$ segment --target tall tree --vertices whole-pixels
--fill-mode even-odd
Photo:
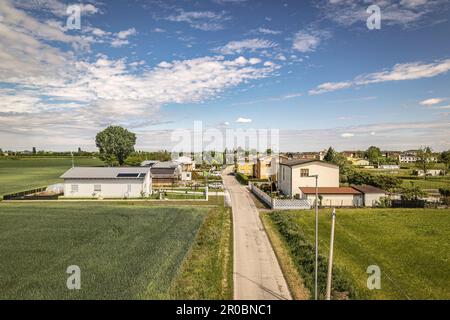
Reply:
[[[335,151],[332,147],[328,147],[330,148],[328,149],[326,154],[324,158],[324,161],[329,162],[333,162],[335,157],[336,152]]]
[[[423,170],[425,181],[427,178],[427,173],[431,166],[432,151],[430,147],[422,147],[418,150],[417,154],[417,158],[416,165],[422,170]]]
[[[136,142],[136,135],[126,129],[119,126],[111,126],[96,135],[96,144],[99,149],[101,159],[111,166],[117,165],[123,165],[126,159],[134,150],[134,146]]]
[[[366,152],[366,156],[368,160],[369,160],[371,164],[378,164],[379,160],[382,156],[381,149],[375,146],[370,146]]]
[[[447,172],[450,170],[450,150],[449,150],[441,153],[439,158],[440,162],[444,163],[445,164],[445,168]]]

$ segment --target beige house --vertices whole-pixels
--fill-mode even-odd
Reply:
[[[276,181],[276,178],[278,169],[279,160],[277,156],[265,156],[267,157],[262,157],[258,159],[254,167],[254,176],[258,179],[262,180],[266,180],[270,178],[272,181]]]
[[[362,205],[366,207],[372,207],[377,206],[380,202],[381,199],[388,196],[387,192],[383,190],[373,186],[367,185],[353,185],[352,188],[362,193],[363,197],[362,198],[363,201]]]
[[[315,187],[315,178],[311,177],[313,175],[318,175],[318,187],[326,187],[339,188],[339,167],[333,164],[317,160],[311,160],[297,159],[283,162],[279,164],[278,183],[278,189],[285,195],[293,197],[296,196],[301,196],[301,192],[300,187]]]

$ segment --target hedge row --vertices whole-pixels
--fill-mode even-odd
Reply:
[[[236,171],[236,175],[235,173],[236,178],[240,183],[244,185],[248,185],[249,177],[241,173],[237,172]]]

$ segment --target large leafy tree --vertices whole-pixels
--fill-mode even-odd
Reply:
[[[381,149],[375,146],[370,146],[366,152],[366,156],[370,163],[374,164],[378,164],[379,161],[382,156]]]
[[[432,151],[430,147],[421,147],[417,153],[417,159],[416,164],[424,173],[424,178],[426,181],[427,177],[427,173],[429,169],[430,169],[432,165],[431,161],[432,155]]]
[[[136,135],[126,129],[119,126],[111,126],[96,135],[96,144],[99,149],[101,159],[111,166],[117,165],[122,165],[125,163],[125,159],[134,151],[134,146],[136,142]]]

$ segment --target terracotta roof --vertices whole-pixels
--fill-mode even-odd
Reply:
[[[308,163],[317,162],[327,165],[331,166],[338,167],[338,166],[331,163],[326,162],[314,159],[294,159],[292,160],[287,160],[282,162],[281,165],[289,166],[290,167]]]
[[[351,187],[319,187],[318,190],[319,194],[361,194],[361,192]],[[305,194],[315,194],[317,188],[313,187],[300,187],[300,190]]]
[[[365,194],[372,194],[370,193],[377,194],[382,193],[386,194],[387,192],[379,188],[369,185],[352,185],[353,188]]]

